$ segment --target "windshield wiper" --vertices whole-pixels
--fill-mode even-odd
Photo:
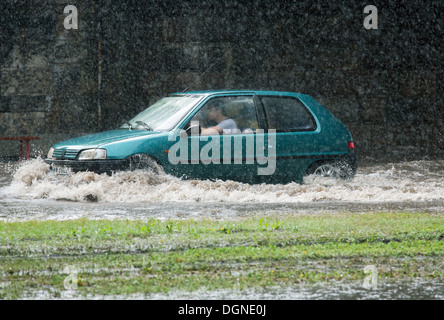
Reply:
[[[154,130],[146,123],[142,121],[136,121],[136,123],[141,125],[145,127],[147,130],[152,131]]]

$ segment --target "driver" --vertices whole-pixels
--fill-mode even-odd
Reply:
[[[208,120],[216,121],[217,125],[210,127],[206,128],[202,127],[201,135],[221,134],[226,133],[231,133],[233,130],[238,129],[236,122],[232,119],[228,117],[223,113],[222,106],[216,101],[210,101],[206,112]]]

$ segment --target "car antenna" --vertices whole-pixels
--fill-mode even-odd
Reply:
[[[237,46],[235,43],[234,45],[230,46],[229,50],[228,50],[220,57],[209,67],[201,74],[188,86],[181,92],[184,93],[196,82],[201,79],[203,75],[204,75],[214,66],[223,58],[231,51],[231,49]]]

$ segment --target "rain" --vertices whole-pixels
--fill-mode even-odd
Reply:
[[[48,1],[2,0],[0,6],[0,222],[65,221],[80,219],[138,220],[237,219],[283,215],[354,214],[384,212],[428,213],[442,216],[444,205],[444,135],[442,2],[436,1],[387,1],[383,3],[353,1],[183,0],[123,1],[104,0]],[[56,175],[43,160],[54,143],[85,135],[118,128],[161,98],[176,92],[222,90],[266,90],[304,93],[314,97],[343,123],[352,134],[358,157],[358,169],[354,179],[346,180],[308,175],[302,181],[283,184],[254,184],[218,179],[183,179],[162,173],[123,170],[112,175],[81,172],[69,175]],[[152,299],[353,299],[443,299],[441,278],[425,282],[417,281],[388,285],[380,292],[369,293],[357,285],[338,285],[327,290],[321,285],[314,288],[271,288],[260,292],[248,289],[242,294],[230,291],[194,292],[190,295],[180,292],[152,295]],[[36,298],[51,299],[43,293]],[[130,299],[145,299],[134,294]],[[67,293],[66,299],[77,298]],[[421,296],[420,290],[431,293]]]

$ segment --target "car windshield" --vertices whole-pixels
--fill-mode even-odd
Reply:
[[[148,130],[161,131],[167,131],[172,129],[196,104],[203,97],[200,95],[185,95],[181,96],[174,96],[166,97],[158,101],[140,113],[119,128],[123,129],[127,128],[132,129]]]

